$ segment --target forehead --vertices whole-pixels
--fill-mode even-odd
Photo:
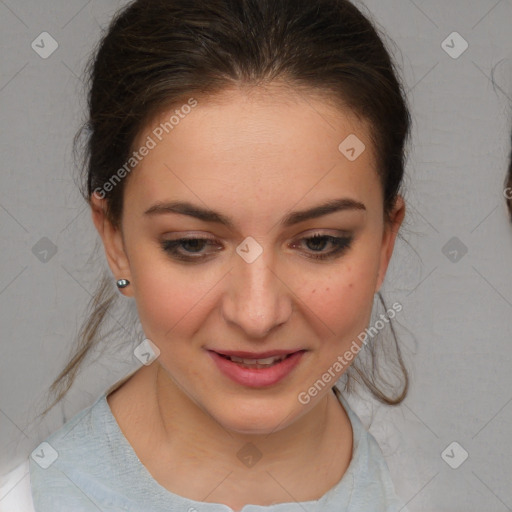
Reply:
[[[134,148],[142,147],[151,138],[153,147],[138,164],[126,186],[131,199],[146,203],[185,194],[196,199],[230,201],[235,193],[238,198],[246,196],[248,201],[282,203],[285,197],[298,200],[304,196],[325,198],[329,192],[362,197],[374,194],[379,184],[369,126],[348,109],[336,105],[323,96],[294,91],[287,87],[276,86],[247,89],[232,89],[210,97],[196,97],[197,105],[192,108],[184,108],[187,102],[162,112],[146,125],[135,142]],[[364,143],[365,149],[355,161],[347,158],[345,139],[360,152]]]

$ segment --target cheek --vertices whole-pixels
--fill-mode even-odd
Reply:
[[[193,320],[201,308],[201,304],[211,287],[203,274],[203,279],[198,279],[200,273],[189,267],[184,270],[179,270],[163,258],[159,257],[146,258],[141,254],[132,259],[132,275],[136,289],[135,299],[140,320],[146,335],[154,340],[157,344],[173,338],[186,336],[194,328]]]
[[[354,256],[352,261],[348,262],[330,275],[322,284],[316,283],[311,283],[307,306],[314,312],[329,329],[329,340],[334,336],[343,344],[348,343],[367,327],[370,318],[374,300],[378,262],[375,257]]]
[[[329,327],[332,335],[343,336],[357,328],[362,328],[369,316],[373,303],[373,288],[353,274],[336,280],[331,280],[328,285],[321,288],[317,288],[312,295],[312,303],[311,308],[314,312],[319,311],[322,321]]]

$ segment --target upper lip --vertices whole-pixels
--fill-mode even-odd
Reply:
[[[278,350],[273,350],[262,352],[236,351],[220,350],[210,349],[210,350],[222,355],[250,359],[263,359],[271,357],[276,357],[291,354],[302,350],[304,349]]]

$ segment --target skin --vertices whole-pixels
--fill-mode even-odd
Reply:
[[[382,193],[368,126],[349,110],[334,107],[325,97],[297,92],[275,84],[271,86],[230,90],[205,99],[139,163],[127,180],[121,225],[118,230],[105,219],[103,199],[91,197],[92,217],[104,244],[107,260],[116,279],[125,278],[132,283],[121,293],[135,299],[144,334],[161,350],[157,361],[139,370],[108,397],[109,406],[126,437],[152,476],[169,491],[199,501],[223,503],[237,511],[247,504],[317,500],[343,477],[352,457],[352,429],[346,412],[328,385],[305,406],[297,398],[317,380],[369,325],[374,295],[381,288],[405,210],[403,199],[398,197],[389,223],[384,222]],[[284,380],[273,386],[256,389],[239,385],[220,373],[205,349],[261,351],[276,349],[307,349],[300,364]],[[233,228],[179,214],[144,215],[153,204],[177,199],[215,210],[233,219]],[[340,211],[284,228],[278,222],[292,210],[304,210],[339,197],[363,202],[366,209]],[[202,263],[184,263],[162,250],[161,241],[192,236],[215,238],[214,245],[180,245],[180,254],[207,254]],[[332,259],[316,260],[314,254],[334,252],[334,244],[303,240],[315,234],[354,237],[350,246]],[[338,145],[351,133],[366,143],[366,149],[353,163],[340,153]],[[235,250],[250,235],[264,251],[253,263],[247,263]],[[250,441],[263,456],[253,467],[244,466],[236,453]],[[140,147],[155,126],[172,115],[173,110],[150,122],[133,147]]]

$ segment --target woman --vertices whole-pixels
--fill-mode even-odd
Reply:
[[[388,392],[374,359],[383,341],[368,332],[374,298],[381,288],[406,209],[400,191],[410,119],[404,95],[388,53],[373,26],[354,5],[345,0],[137,0],[116,16],[94,57],[91,73],[85,194],[113,276],[111,283],[100,283],[95,311],[82,331],[81,349],[53,384],[59,401],[68,389],[83,357],[98,341],[99,326],[109,307],[108,288],[115,281],[121,294],[134,300],[146,339],[134,349],[143,366],[108,390],[35,449],[28,461],[33,508],[39,512],[119,510],[154,512],[168,510],[244,511],[403,511],[376,440],[366,431],[335,384],[342,377],[358,377],[382,403],[399,404],[407,393],[407,375],[395,340],[396,364],[403,377],[399,387]],[[387,324],[401,307],[398,303],[381,317]]]

